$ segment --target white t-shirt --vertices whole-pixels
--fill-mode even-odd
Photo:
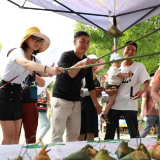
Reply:
[[[108,74],[108,79],[107,80],[108,84],[116,85],[120,85],[123,79],[124,78],[122,78],[118,76],[117,76],[120,72],[119,68],[111,66],[109,69]]]
[[[128,67],[124,67],[122,63],[121,66],[121,72],[124,73],[128,73],[129,70],[132,71],[132,75],[129,77],[125,78],[124,77],[119,89],[118,90],[116,97],[115,102],[111,109],[120,110],[132,110],[137,111],[138,104],[138,100],[134,100],[130,99],[130,89],[132,85],[133,87],[133,95],[138,91],[140,90],[140,83],[143,84],[146,80],[150,80],[150,76],[149,76],[147,71],[146,70],[144,65],[140,63],[135,62],[134,61],[132,65]]]
[[[2,73],[2,80],[7,81],[9,81],[17,76],[19,76],[16,79],[11,82],[11,83],[22,84],[23,84],[23,82],[28,75],[29,75],[31,71],[27,70],[21,66],[17,63],[15,62],[16,58],[21,57],[25,57],[25,56],[24,52],[22,48],[17,48],[12,51],[7,59],[7,61],[4,67],[4,69]],[[36,58],[36,62],[40,64],[42,63]],[[34,61],[34,60],[35,59],[31,60]]]

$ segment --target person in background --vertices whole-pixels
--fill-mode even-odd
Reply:
[[[107,84],[105,88],[108,89],[117,89],[119,88],[121,83],[122,83],[123,78],[129,77],[133,74],[132,73],[130,70],[128,73],[122,73],[119,68],[120,68],[121,64],[121,61],[117,61],[119,62],[115,62],[111,63],[111,67],[110,67],[108,72],[107,75],[108,75],[107,80]],[[107,116],[110,109],[113,105],[115,101],[116,95],[115,93],[114,95],[110,95],[109,98],[108,103],[107,101],[106,107],[104,112],[104,116],[102,113],[102,119],[103,117],[105,121],[107,122],[105,123],[109,123],[109,121],[108,116]],[[122,59],[121,55],[117,53],[113,53],[110,58],[110,61],[121,59]]]
[[[146,92],[143,93],[142,96],[141,110],[140,117],[143,118],[145,117],[143,116],[146,116],[145,127],[140,134],[140,137],[144,138],[150,130],[152,127],[152,126],[156,125],[157,129],[157,135],[160,136],[160,132],[159,115],[159,105],[151,96],[152,83],[154,74],[153,72],[152,74],[150,74],[151,79],[150,84],[147,89]]]
[[[51,107],[50,104],[50,95],[48,91],[47,90],[46,88],[45,90],[40,93],[40,95],[38,95],[37,106],[40,108],[41,108],[42,105],[42,108],[47,108],[43,111],[44,110],[39,109],[38,127],[38,138],[36,142],[37,143],[43,142],[42,141],[43,137],[45,136],[48,131],[50,127],[50,123],[48,118],[47,115],[48,108]]]
[[[98,137],[98,117],[96,109],[93,102],[86,84],[85,79],[83,79],[82,82],[82,87],[80,92],[81,100],[81,125],[80,136],[78,137],[78,141],[82,141],[85,140],[85,135],[87,141],[93,141],[94,139],[94,137]],[[97,94],[97,98],[99,98],[101,97],[101,93],[104,89],[105,88],[101,87],[101,80],[100,76],[96,75],[95,73],[104,67],[104,65],[99,65],[101,66],[96,66],[92,67],[93,76],[93,80],[95,88]],[[97,56],[92,54],[86,57],[93,59],[97,59]],[[104,62],[104,60],[100,59],[99,59],[99,60],[95,62],[100,63]]]
[[[160,87],[160,67],[159,67],[155,74],[153,78],[152,83],[151,95],[154,100],[159,104],[160,102],[160,91],[159,93]],[[159,118],[159,125],[160,123],[160,118]],[[160,109],[159,107],[159,112],[160,112]],[[159,114],[160,117],[160,115],[160,113]]]
[[[136,62],[131,59],[127,59],[122,62],[120,68],[122,73],[128,73],[130,70],[133,74],[129,77],[123,78],[123,80],[118,90],[115,101],[114,105],[113,105],[108,114],[109,119],[110,123],[108,125],[107,123],[106,131],[105,140],[110,139],[114,139],[115,135],[115,131],[118,125],[120,117],[123,116],[126,121],[128,127],[129,133],[131,138],[135,138],[140,135],[139,134],[138,129],[137,112],[138,100],[141,96],[146,90],[149,84],[150,77],[143,64]],[[124,58],[136,56],[137,46],[137,44],[131,41],[127,42],[126,43],[126,47],[122,50]],[[133,95],[134,96],[130,97],[130,92],[132,85],[133,87]],[[143,84],[141,90],[139,90],[140,86],[140,84]]]
[[[34,84],[40,87],[44,87],[45,83],[45,81],[41,76],[41,75],[36,72],[31,72],[26,79],[24,83],[25,86],[23,90],[23,115],[22,122],[24,130],[26,142],[27,144],[34,143],[35,143],[36,139],[37,128],[38,124],[38,115],[37,102],[37,98],[33,99],[30,98],[30,92],[29,94],[30,86],[31,84],[36,83]],[[36,94],[35,98],[37,96],[37,92]]]
[[[84,78],[86,79],[86,83],[93,101],[95,108],[96,106],[97,114],[100,114],[102,109],[98,102],[94,85],[93,80],[92,68],[90,66],[89,68],[77,69],[65,71],[65,73],[57,76],[56,81],[54,85],[53,91],[53,95],[51,105],[52,130],[52,137],[51,141],[54,142],[62,142],[63,140],[62,136],[63,136],[65,130],[66,128],[66,141],[76,141],[80,133],[81,117],[81,113],[80,92],[82,79]],[[87,58],[84,54],[86,53],[89,47],[90,39],[88,33],[83,31],[79,31],[75,33],[74,38],[74,43],[75,49],[70,51],[65,52],[62,54],[58,64],[59,67],[67,68],[71,67],[77,67],[95,63],[94,59]]]
[[[45,50],[49,46],[50,42],[49,38],[45,35],[41,33],[39,29],[36,27],[32,27],[28,29],[27,28],[26,33],[21,42],[21,44],[20,48],[17,48],[12,51],[7,59],[7,61],[4,67],[4,70],[2,74],[2,80],[0,84],[1,87],[0,92],[0,121],[3,133],[3,136],[2,145],[11,144],[18,144],[19,142],[19,137],[22,120],[23,114],[22,88],[23,81],[24,81],[26,77],[30,74],[31,71],[36,71],[42,76],[48,76],[57,75],[63,73],[64,71],[62,68],[58,67],[50,67],[42,65],[37,62],[34,62],[33,58],[32,53],[37,52],[41,52]]]

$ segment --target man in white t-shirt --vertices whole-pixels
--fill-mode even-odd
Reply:
[[[109,119],[111,124],[107,124],[105,139],[114,139],[115,133],[116,128],[117,128],[120,116],[124,116],[125,119],[127,123],[128,128],[130,135],[131,138],[135,138],[139,136],[138,129],[137,112],[138,106],[138,100],[141,96],[146,90],[149,85],[150,76],[149,76],[147,71],[146,70],[144,65],[140,63],[135,62],[132,59],[126,60],[121,64],[121,72],[124,73],[128,73],[128,71],[132,71],[132,75],[130,77],[124,78],[118,90],[114,105],[113,105],[108,114]],[[123,52],[123,56],[124,58],[134,56],[136,55],[137,48],[137,44],[135,43],[131,43],[131,41],[130,41],[125,44],[129,44],[121,51]],[[130,97],[130,92],[132,85],[133,87],[133,97]],[[141,84],[143,84],[142,88],[143,89],[139,90]]]

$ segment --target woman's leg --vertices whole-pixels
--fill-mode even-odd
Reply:
[[[87,139],[85,140],[89,141],[93,141],[94,139],[94,133],[87,133]]]
[[[39,112],[39,116],[38,123],[39,124],[38,133],[39,138],[43,138],[49,129],[50,128],[50,124],[49,120],[47,116],[47,112]]]
[[[14,136],[12,140],[12,144],[18,144],[19,142],[19,137],[21,128],[22,120],[23,119],[18,119],[20,120],[15,120],[14,122],[14,126],[15,132]]]
[[[2,129],[3,135],[3,139],[1,144],[4,145],[8,144],[12,144],[12,140],[13,140],[15,134],[14,121],[0,121]]]
[[[80,135],[77,139],[79,141],[84,141],[85,137],[85,134]]]

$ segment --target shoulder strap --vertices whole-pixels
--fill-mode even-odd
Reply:
[[[35,55],[32,55],[34,59],[35,63],[36,61]]]
[[[0,87],[0,89],[7,85],[11,82],[19,76],[17,76],[15,77]]]
[[[35,83],[35,77],[36,73],[37,72],[33,71],[33,76],[32,74],[33,80]],[[36,62],[36,60],[35,55],[32,55],[34,59],[34,62]]]
[[[0,89],[9,84],[10,83],[19,76],[19,75],[15,77],[0,87]],[[35,76],[36,72],[34,70],[33,72],[33,79],[35,82]],[[34,59],[35,63],[36,61],[35,55],[32,55]],[[25,69],[24,73],[26,71]]]

